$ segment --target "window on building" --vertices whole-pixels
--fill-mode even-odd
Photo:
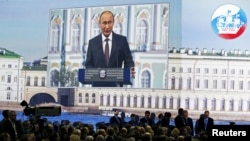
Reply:
[[[8,75],[7,78],[7,83],[11,83],[11,75]]]
[[[169,21],[168,18],[163,18],[165,19],[163,23],[162,32],[162,42],[163,48],[168,48],[168,32],[169,34],[168,30],[168,26],[169,28],[168,24],[169,26],[168,21]]]
[[[9,100],[10,100],[11,92],[7,92],[7,94],[6,99]]]
[[[233,90],[234,90],[234,80],[231,80],[230,83],[230,89]]]
[[[244,70],[242,69],[239,70],[239,75],[244,75]]]
[[[181,108],[181,98],[179,96],[177,99],[177,108]]]
[[[100,27],[99,27],[99,21],[96,20],[96,19],[94,19],[94,22],[92,22],[92,37],[94,37],[97,36],[98,34],[100,34]],[[96,18],[96,17],[95,17]]]
[[[128,95],[127,98],[127,107],[130,107],[130,102],[131,104],[130,99],[130,95]]]
[[[104,97],[102,93],[100,96],[100,106],[104,106],[103,101],[104,103]]]
[[[27,76],[27,78],[26,85],[29,86],[30,86],[30,76]]]
[[[183,68],[181,66],[179,69],[180,74],[181,73],[183,73]]]
[[[222,80],[222,86],[221,84],[222,89],[226,89],[226,80]]]
[[[80,51],[80,49],[81,43],[80,45],[81,33],[80,24],[78,23],[73,23],[72,27],[72,31],[71,36],[72,43],[71,47],[72,45],[71,51],[76,52]]]
[[[165,88],[168,88],[168,74],[166,73],[165,72],[164,83]]]
[[[247,110],[250,111],[250,100],[248,100],[247,103]]]
[[[175,72],[175,67],[172,67],[172,72]]]
[[[78,102],[81,103],[82,103],[82,93],[79,93],[79,97],[78,95],[79,99]]]
[[[89,103],[89,94],[87,92],[85,95],[85,103]]]
[[[133,101],[133,107],[136,108],[137,106],[137,96],[135,94]]]
[[[92,103],[95,103],[96,101],[96,94],[94,92],[92,95]]]
[[[171,88],[172,90],[175,89],[175,79],[174,75],[171,79]]]
[[[139,107],[144,108],[144,96],[142,96],[141,99],[141,106]]]
[[[1,82],[5,82],[5,75],[2,75],[1,78]]]
[[[209,68],[205,68],[204,71],[205,74],[208,74],[209,72]]]
[[[231,74],[235,74],[235,69],[231,69]]]
[[[173,101],[175,99],[171,96],[169,100],[169,109],[173,109],[173,103],[174,105]]]
[[[44,87],[45,85],[45,77],[42,77],[42,81],[41,86]]]
[[[10,64],[8,64],[8,68],[12,68],[12,65]]]
[[[143,71],[142,73],[141,80],[141,84],[142,88],[150,88],[150,82],[151,80],[149,71]]]
[[[155,101],[155,108],[159,108],[159,96],[156,96]]]
[[[191,77],[188,77],[187,82],[187,90],[191,90]]]
[[[222,99],[221,102],[221,110],[224,111],[225,109],[225,99]]]
[[[123,100],[124,102],[123,95],[121,95],[120,98],[120,106],[123,107],[124,105]]]
[[[116,22],[115,23],[113,30],[115,33],[122,35],[122,23],[118,21]]]
[[[148,103],[147,101],[148,105],[148,106],[146,107],[151,108],[152,104],[151,106],[152,102],[152,97],[150,95],[148,98]]]
[[[34,86],[38,86],[38,77],[36,77],[38,76],[34,77]]]
[[[181,76],[179,79],[179,90],[182,90],[183,89],[182,82],[183,84],[183,80]]]
[[[222,74],[226,74],[226,69],[222,69]]]
[[[107,98],[106,102],[107,100],[107,106],[110,106],[110,94],[108,94],[106,98]]]
[[[239,82],[239,90],[243,90],[243,81],[241,79]]]
[[[208,89],[208,79],[205,79],[204,82],[204,89]]]
[[[60,26],[56,24],[57,25],[52,25],[51,30],[50,46],[50,51],[51,53],[55,52],[59,52],[60,48],[59,45],[60,47]]]
[[[213,70],[213,74],[217,74],[218,73],[217,70],[218,72],[217,68],[214,68]]]
[[[213,80],[213,89],[217,89],[217,80]]]
[[[195,88],[200,88],[200,80],[198,79],[196,79],[196,84],[195,82],[196,86]]]
[[[117,96],[115,94],[113,97],[113,106],[117,106]]]
[[[187,68],[187,72],[190,73],[192,72],[192,70],[189,66],[189,68]]]
[[[190,108],[189,104],[190,106],[190,101],[189,103],[190,100],[188,96],[185,100],[185,109],[189,109]]]
[[[162,108],[165,109],[167,108],[167,100],[166,96],[163,96],[162,101]]]
[[[196,73],[200,73],[200,68],[196,68]]]
[[[198,110],[199,109],[198,105],[199,107],[199,100],[197,96],[194,100],[194,110]]]
[[[240,99],[238,105],[239,111],[243,111],[243,99]]]
[[[211,110],[216,110],[216,98],[213,98],[211,102]]]
[[[147,46],[148,36],[148,25],[146,20],[140,20],[136,26],[136,40],[134,41],[137,41],[137,49],[140,50],[145,51],[147,47],[146,44]]]
[[[229,109],[230,111],[234,111],[234,100],[232,99],[230,99],[229,104]]]
[[[203,110],[207,110],[207,98],[204,98],[203,101]]]

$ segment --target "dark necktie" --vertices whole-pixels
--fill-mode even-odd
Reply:
[[[105,48],[105,59],[107,66],[109,63],[109,44],[108,43],[109,39],[107,37],[105,40],[106,43]]]

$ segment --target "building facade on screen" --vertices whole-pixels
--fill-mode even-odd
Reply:
[[[87,87],[78,82],[78,69],[85,67],[85,58],[89,40],[100,33],[99,22],[99,17],[102,11],[107,9],[113,12],[115,20],[113,31],[116,33],[126,36],[136,64],[135,68],[138,73],[133,83],[133,88],[166,88],[167,86],[164,80],[160,75],[167,72],[168,52],[169,46],[181,46],[181,1],[169,3],[144,4],[134,5],[121,5],[97,7],[78,8],[60,9],[55,9],[50,11],[49,32],[48,59],[48,87]]]

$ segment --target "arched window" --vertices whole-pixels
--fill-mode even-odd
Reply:
[[[188,77],[187,82],[187,90],[191,90],[191,77]]]
[[[137,107],[137,96],[135,95],[133,99],[133,107]]]
[[[204,98],[203,101],[203,109],[206,110],[207,110],[207,98]]]
[[[141,99],[141,108],[144,108],[144,96],[142,94]]]
[[[26,85],[29,86],[30,86],[30,76],[27,76],[27,78]]]
[[[92,103],[95,103],[96,101],[96,96],[94,92],[92,95]]]
[[[127,107],[130,107],[130,95],[128,95],[127,98]]]
[[[168,88],[168,75],[169,74],[165,73],[164,82],[164,88]]]
[[[240,99],[239,102],[238,107],[239,105],[239,111],[242,111],[243,109],[243,99]]]
[[[122,34],[122,26],[120,22],[115,22],[115,24],[113,30],[115,33],[123,35]]]
[[[100,106],[103,106],[104,97],[102,93],[100,96]]]
[[[60,47],[60,26],[58,24],[54,24],[53,26],[52,24],[51,30],[50,45],[50,53],[54,53],[59,52],[60,48],[59,45]]]
[[[190,100],[188,96],[185,100],[185,108],[188,109],[190,108],[189,104],[190,106],[190,101],[189,103]]]
[[[168,47],[168,18],[165,20],[164,21],[162,29],[162,41],[163,49],[167,49]]]
[[[79,96],[78,102],[81,103],[82,103],[82,93],[79,93],[78,98]]]
[[[167,100],[166,96],[163,96],[162,103],[164,104],[162,105],[163,107],[161,108],[166,109],[167,107]]]
[[[123,102],[124,100],[123,99],[123,95],[121,95],[120,98],[120,106],[123,107],[124,106]]]
[[[113,97],[113,106],[117,106],[117,96],[115,94]]]
[[[197,96],[194,100],[194,109],[197,110],[198,110],[199,100]]]
[[[156,96],[155,101],[155,108],[159,108],[159,96]]]
[[[92,25],[92,37],[94,37],[98,35],[99,33],[100,35],[100,31],[99,22],[95,23],[97,22],[93,22]]]
[[[173,103],[174,105],[173,101],[173,97],[171,96],[169,100],[169,108],[172,109],[173,109]]]
[[[171,88],[172,90],[175,89],[175,78],[176,77],[172,76],[171,81]]]
[[[234,100],[232,98],[229,102],[229,109],[230,111],[234,111]]]
[[[148,108],[151,108],[152,99],[150,95],[148,98]]]
[[[72,50],[73,52],[77,52],[80,51],[80,24],[77,23],[73,23],[72,28],[71,38],[72,40]]]
[[[211,108],[212,110],[216,110],[216,98],[213,98],[211,102]]]
[[[149,71],[144,71],[142,72],[141,81],[141,87],[144,88],[150,88],[150,82],[151,80]]]
[[[181,98],[179,96],[177,99],[177,108],[181,108]]]
[[[107,95],[107,101],[106,99],[107,103],[107,106],[110,106],[110,94]]]
[[[45,87],[45,77],[42,77],[42,79],[41,86],[44,87]]]
[[[85,95],[85,103],[89,103],[89,94],[87,92]]]
[[[179,79],[179,90],[182,90],[183,89],[182,86],[183,81],[181,76]]]
[[[225,99],[222,99],[221,102],[221,110],[224,111],[225,109]]]
[[[38,77],[36,75],[34,78],[34,86],[38,86]]]
[[[55,87],[59,86],[59,71],[57,70],[53,70],[52,72],[51,70],[50,77],[50,85],[51,87]]]
[[[147,23],[145,20],[140,20],[137,25],[136,28],[136,36],[137,46],[138,50],[145,51],[147,48],[148,32],[148,28]]]

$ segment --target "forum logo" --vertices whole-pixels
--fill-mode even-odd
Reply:
[[[227,4],[219,7],[215,10],[212,16],[211,22],[213,31],[220,37],[226,39],[234,39],[238,37],[245,31],[247,23],[247,19],[245,14],[243,10],[237,6],[232,4]]]

